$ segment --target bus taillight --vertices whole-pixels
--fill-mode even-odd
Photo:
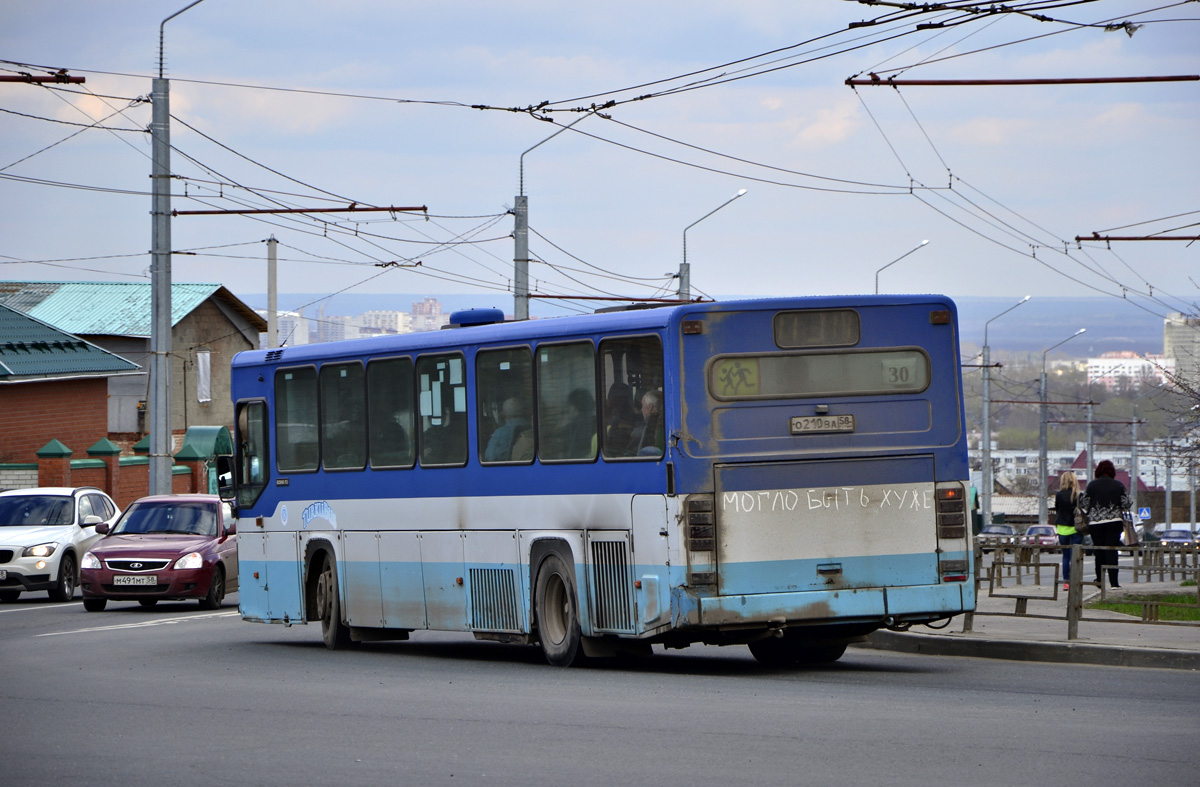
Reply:
[[[962,485],[958,483],[938,485],[936,492],[938,539],[962,539],[966,537],[966,518],[965,497]]]

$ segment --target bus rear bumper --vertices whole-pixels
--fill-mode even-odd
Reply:
[[[946,584],[883,588],[845,589],[824,591],[716,596],[699,598],[699,624],[704,627],[744,626],[849,622],[878,621],[881,626],[889,621],[902,622],[940,619],[972,610],[973,604],[964,603],[963,584]]]

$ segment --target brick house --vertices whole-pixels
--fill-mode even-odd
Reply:
[[[149,429],[146,408],[149,397],[149,364],[152,289],[150,283],[74,282],[0,282],[0,302],[141,366],[135,374],[110,377],[107,381],[107,432],[116,440],[134,442]],[[230,396],[230,361],[236,352],[258,348],[258,334],[267,329],[265,320],[223,286],[216,284],[173,283],[171,311],[172,333],[172,431],[180,434],[193,425],[232,426],[233,418]]]
[[[106,438],[108,430],[108,393],[110,380],[142,374],[137,365],[104,349],[20,312],[0,304],[0,463],[35,461],[35,452],[55,438],[83,449]]]

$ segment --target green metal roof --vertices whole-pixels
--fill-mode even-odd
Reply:
[[[0,382],[14,382],[45,378],[80,376],[104,376],[137,371],[140,366],[103,349],[0,303]]]
[[[151,332],[151,310],[152,288],[150,283],[130,282],[0,282],[0,302],[72,334],[149,337]],[[171,324],[174,325],[223,287],[218,284],[177,283],[172,285]]]

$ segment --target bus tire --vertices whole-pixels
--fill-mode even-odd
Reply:
[[[537,575],[535,595],[535,610],[539,641],[546,660],[552,666],[570,666],[582,662],[583,655],[576,589],[573,572],[568,564],[558,552],[550,552],[541,562]]]
[[[793,665],[799,660],[798,650],[793,639],[786,636],[771,636],[748,643],[748,646],[753,657],[761,664],[768,667],[784,667]]]
[[[316,586],[316,600],[318,613],[321,624],[322,638],[327,648],[331,650],[340,650],[349,648],[351,644],[349,628],[342,622],[336,574],[333,560],[325,556]]]
[[[847,644],[843,642],[816,642],[800,649],[798,663],[811,665],[837,662],[846,651]]]

